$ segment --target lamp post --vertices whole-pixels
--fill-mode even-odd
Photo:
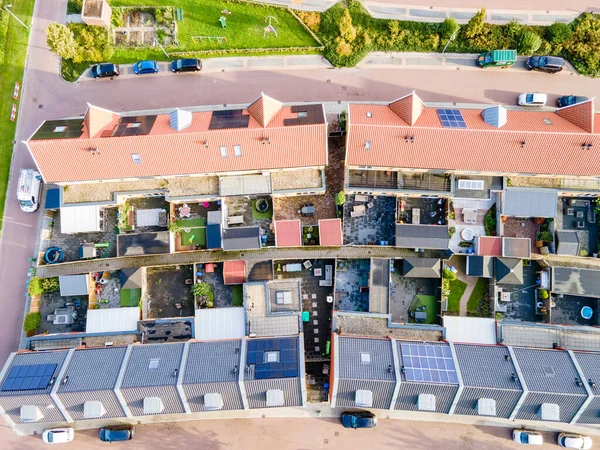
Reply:
[[[169,56],[167,52],[166,52],[164,48],[156,38],[154,39],[154,43],[158,45],[161,49],[167,58],[169,58]]]
[[[27,29],[29,29],[27,25],[20,20],[13,12],[8,9],[10,7],[12,7],[12,4],[7,4],[9,5],[4,5],[4,9],[16,20],[24,27]]]

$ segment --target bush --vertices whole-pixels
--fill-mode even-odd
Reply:
[[[343,38],[338,38],[336,49],[337,56],[338,55],[342,57],[346,57],[350,56],[353,52],[353,49],[350,43],[346,42]]]
[[[585,13],[573,22],[573,32],[568,40],[564,42],[564,48],[571,62],[580,73],[593,76],[600,76],[600,20],[595,16],[589,13]]]
[[[475,14],[462,29],[462,35],[467,39],[472,39],[480,35],[484,32],[485,24],[485,20],[486,10],[487,9],[483,8]]]
[[[346,196],[344,192],[345,191],[339,191],[336,195],[336,205],[341,206],[343,206],[346,200]]]
[[[183,227],[175,221],[170,221],[168,224],[168,229],[171,233],[176,234],[180,233],[183,231]]]
[[[540,36],[534,32],[530,30],[524,30],[519,33],[516,43],[517,50],[519,54],[533,54],[538,51],[542,43],[542,40]]]
[[[497,219],[496,218],[497,211],[496,210],[496,204],[493,204],[486,214],[484,218],[484,225],[486,232],[486,236],[495,236],[496,234]]]
[[[57,23],[52,23],[46,28],[47,44],[50,50],[62,58],[75,60],[79,51],[79,47],[75,39],[75,36],[70,27]]]
[[[516,40],[519,34],[522,30],[522,25],[517,22],[513,20],[512,20],[505,25],[503,26],[506,37],[512,40]]]
[[[339,23],[339,31],[341,39],[345,40],[346,42],[351,43],[355,40],[357,33],[356,29],[353,25],[352,18],[348,9],[346,8],[341,19]]]
[[[538,233],[538,240],[540,240],[546,242],[552,242],[553,240],[553,234],[548,231],[542,231]]]
[[[321,22],[321,14],[317,12],[298,11],[296,14],[310,30],[316,33],[319,31],[319,27]]]
[[[67,14],[81,14],[82,10],[82,6],[83,0],[68,0],[67,5]]]
[[[155,8],[153,11],[153,13],[157,23],[159,24],[163,24],[164,20],[163,10],[160,8]]]
[[[52,277],[54,278],[50,278],[42,279],[41,284],[44,292],[54,292],[60,290],[59,279],[58,277]]]
[[[90,26],[78,23],[71,23],[67,26],[74,34],[78,47],[76,56],[72,58],[74,62],[101,62],[109,60],[113,52],[112,48],[108,41],[108,35],[105,28],[97,26]]]
[[[111,20],[111,24],[113,28],[121,28],[125,26],[125,13],[120,9],[114,9],[112,13]]]
[[[23,330],[26,332],[30,332],[35,330],[40,327],[41,319],[41,312],[29,312],[25,317],[23,325]]]
[[[44,293],[44,289],[42,283],[42,279],[41,279],[37,277],[32,277],[29,283],[28,290],[30,296],[34,296],[43,294]]]
[[[570,37],[572,33],[571,25],[564,23],[556,22],[546,28],[545,37],[548,42],[553,45],[560,45]]]
[[[440,25],[440,35],[442,39],[446,40],[451,38],[454,34],[454,33],[458,31],[460,27],[456,21],[453,17],[447,17]]]
[[[457,277],[456,273],[455,273],[447,267],[444,267],[443,272],[443,278],[450,280],[448,281],[453,281],[457,279]]]
[[[548,299],[549,295],[548,291],[545,289],[540,289],[538,292],[538,297],[543,300],[546,299]]]
[[[199,306],[202,307],[202,306],[210,308],[214,307],[214,295],[212,287],[208,283],[204,282],[200,282],[195,284],[191,286],[191,291],[196,299]]]

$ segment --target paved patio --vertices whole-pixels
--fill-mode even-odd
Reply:
[[[227,211],[227,217],[243,216],[243,223],[237,224],[229,224],[228,228],[240,227],[259,226],[261,229],[261,236],[266,234],[267,238],[266,246],[275,246],[275,239],[273,221],[272,217],[273,213],[273,200],[271,196],[267,195],[259,195],[261,196],[241,197],[228,198],[226,201]],[[253,201],[267,198],[270,206],[267,212],[269,217],[262,218],[253,212]],[[227,224],[227,219],[225,216],[223,224]]]
[[[337,260],[335,299],[338,311],[348,311],[369,312],[369,286],[370,262],[368,259],[346,260]]]
[[[409,309],[414,300],[416,295],[434,296],[439,297],[440,293],[441,279],[419,278],[407,278],[402,276],[402,261],[397,259],[394,263],[394,270],[391,274],[391,281],[389,305],[389,310],[392,315],[392,322],[397,323],[407,323],[411,322]]]
[[[200,203],[185,202],[183,203],[171,203],[170,208],[172,216],[176,218],[176,220],[185,219],[203,219],[207,220],[208,212],[213,211],[221,211],[221,201],[205,202],[209,205],[207,207],[203,206],[204,202]],[[179,208],[183,206],[184,203],[187,204],[190,209],[190,216],[185,218],[180,217]]]
[[[439,225],[443,225],[447,223],[447,200],[444,198],[403,197],[398,199],[397,211],[398,220],[404,223],[414,223],[414,217],[413,210],[418,208],[420,217],[419,224]]]
[[[598,326],[600,323],[600,299],[567,295],[563,295],[561,299],[554,297],[551,299],[555,302],[556,306],[551,309],[551,324],[574,325],[581,325]],[[586,306],[592,308],[593,312],[591,319],[584,319],[581,314],[582,308]]]
[[[311,196],[303,195],[288,197],[279,197],[274,199],[274,216],[275,220],[300,220],[303,226],[313,226],[317,225],[319,220],[324,219],[336,218],[335,202],[333,197],[325,194],[316,194]],[[306,204],[313,204],[315,208],[315,214],[311,216],[303,216],[297,212]]]
[[[186,280],[193,280],[193,265],[182,266],[160,267],[147,269],[145,292],[142,299],[143,308],[142,315],[144,319],[168,318],[172,317],[189,316],[194,316],[194,298],[190,289],[191,284],[186,284]]]
[[[229,307],[233,306],[233,285],[225,285],[223,277],[223,263],[213,263],[214,272],[210,273],[206,273],[206,266],[199,270],[202,274],[200,280],[207,283],[212,286],[214,295],[214,303],[215,307]]]
[[[449,248],[456,253],[466,253],[467,249],[458,245],[465,240],[462,233],[464,229],[470,229],[473,233],[474,239],[466,242],[474,242],[477,236],[485,236],[486,234],[484,223],[484,219],[487,212],[496,201],[496,195],[494,194],[491,199],[474,199],[454,198],[452,203],[455,214],[455,219],[449,219],[449,226],[455,228],[455,232],[450,240]],[[465,223],[463,209],[473,209],[477,210],[476,223]]]
[[[355,194],[347,197],[344,207],[343,232],[345,245],[380,245],[382,242],[392,247],[395,243],[395,220],[396,198],[381,196],[374,198],[371,195],[368,202],[359,202],[355,201]],[[366,215],[357,217],[350,217],[354,206],[365,206]],[[370,202],[373,206],[371,208],[367,207]]]
[[[517,237],[530,238],[531,244],[531,254],[540,254],[539,250],[535,245],[537,237],[537,233],[540,229],[541,226],[534,223],[532,218],[518,220],[512,217],[508,217],[506,221],[503,224],[503,237]]]
[[[115,308],[120,307],[120,292],[121,288],[120,275],[120,271],[110,272],[110,277],[106,279],[102,286],[102,293],[96,295],[95,304],[100,306],[100,309]]]
[[[505,319],[517,320],[531,322],[536,322],[544,318],[536,314],[535,295],[536,283],[538,276],[537,271],[542,270],[537,262],[532,260],[529,266],[523,265],[523,285],[499,285],[504,292],[510,292],[510,302],[499,302],[500,305],[506,305],[506,312],[501,312]]]
[[[569,200],[574,200],[571,198],[562,198],[562,209],[559,213],[562,218],[562,229],[567,230],[573,230],[577,231],[580,244],[580,248],[588,251],[589,256],[595,253],[599,253],[598,242],[598,226],[596,214],[594,213],[595,224],[588,221],[588,208],[594,209],[593,199],[574,199],[590,203],[590,207],[585,206],[569,205]],[[572,209],[573,215],[566,214],[568,209]],[[578,223],[583,224],[583,228],[577,226]]]
[[[335,260],[331,259],[324,260],[311,260],[312,267],[298,272],[291,272],[275,271],[275,279],[301,279],[302,311],[310,312],[310,320],[303,323],[305,357],[307,361],[318,361],[329,360],[329,356],[325,354],[326,343],[331,340],[331,322],[333,303],[327,303],[327,297],[333,296],[333,286],[320,286],[319,280],[324,280],[325,266],[330,265],[334,272],[331,276],[335,276]],[[279,260],[274,262],[275,267],[283,266],[288,263],[302,263],[302,260]],[[315,275],[315,269],[321,269],[322,276]]]
[[[49,293],[43,293],[40,307],[41,319],[40,327],[38,329],[38,334],[47,333],[51,334],[56,333],[83,332],[86,328],[86,323],[88,304],[88,296],[77,296],[61,297],[59,291]],[[52,321],[47,320],[48,315],[54,315],[56,309],[63,308],[68,305],[72,305],[74,309],[74,316],[73,323],[68,325],[64,324],[59,324],[55,325]]]

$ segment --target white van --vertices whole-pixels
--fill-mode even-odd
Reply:
[[[33,212],[38,210],[41,192],[42,180],[40,173],[33,169],[21,169],[19,177],[17,191],[19,205],[22,211],[27,212]]]

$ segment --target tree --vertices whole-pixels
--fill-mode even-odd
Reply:
[[[540,36],[534,32],[530,30],[523,30],[518,34],[516,43],[517,45],[517,50],[519,54],[531,54],[536,52],[540,47],[542,43],[542,40]]]
[[[349,12],[348,8],[346,8],[343,15],[340,20],[339,25],[340,37],[348,43],[352,43],[356,37],[357,33],[356,29],[353,25],[351,16]]]
[[[556,22],[546,28],[545,36],[548,41],[553,45],[560,45],[570,37],[572,33],[571,25],[566,23]]]
[[[195,297],[199,306],[204,306],[210,308],[214,307],[214,294],[212,288],[208,283],[204,282],[193,284],[190,290]]]
[[[353,49],[350,43],[346,42],[344,39],[338,38],[337,37],[337,42],[336,51],[337,55],[344,57],[345,56],[350,56],[352,53]]]
[[[183,231],[183,227],[175,221],[170,221],[168,224],[168,229],[171,233],[176,234],[180,233]]]
[[[485,20],[486,10],[487,9],[483,8],[475,14],[469,21],[466,25],[462,27],[462,32],[465,38],[471,39],[482,33],[484,28]]]
[[[446,266],[443,270],[443,277],[451,281],[458,279],[456,273],[451,270],[447,267]]]
[[[440,25],[440,36],[444,39],[449,39],[453,36],[455,32],[457,32],[460,27],[456,21],[453,17],[447,17]]]
[[[336,204],[336,205],[341,206],[343,206],[346,200],[345,192],[343,191],[339,191],[336,195],[336,200],[335,198]]]
[[[573,24],[573,32],[570,37],[564,44],[564,48],[569,54],[571,63],[580,71],[584,71],[587,75],[597,76],[600,72],[600,20],[588,13],[583,13]]]
[[[47,42],[48,46],[52,52],[58,55],[62,58],[69,59],[73,59],[78,55],[79,47],[75,39],[74,34],[69,27],[58,23],[52,23],[46,28]]]
[[[23,331],[28,332],[33,331],[40,327],[41,319],[41,312],[29,312],[25,317],[23,325]]]

